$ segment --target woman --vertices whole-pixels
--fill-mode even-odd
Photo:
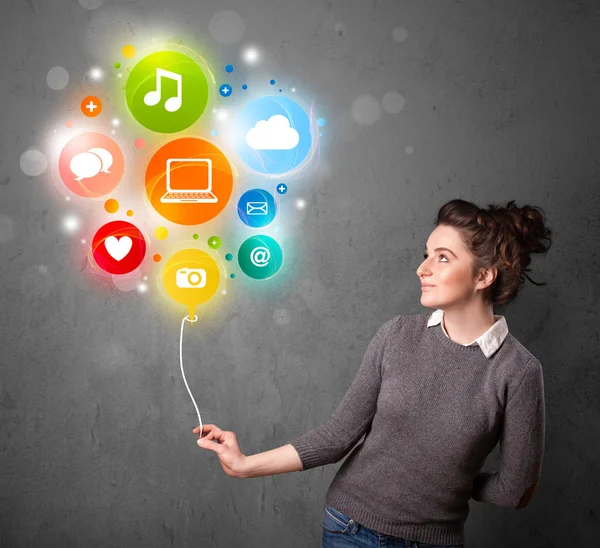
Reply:
[[[229,476],[246,478],[304,470],[339,461],[355,447],[338,471],[326,494],[322,532],[323,547],[339,548],[348,546],[453,547],[464,544],[464,526],[469,510],[469,499],[520,509],[530,503],[541,473],[545,436],[545,409],[543,376],[540,362],[509,332],[504,316],[494,314],[493,307],[514,301],[530,261],[530,253],[546,252],[551,244],[551,232],[538,208],[526,205],[519,209],[511,200],[504,208],[490,205],[486,211],[464,200],[452,200],[441,207],[417,274],[422,284],[421,305],[437,309],[432,313],[396,316],[381,326],[370,343],[355,378],[335,412],[326,423],[279,448],[247,457],[241,452],[234,432],[225,432],[214,425],[204,425],[197,444],[216,453],[224,470]],[[486,457],[500,441],[499,471],[481,471]]]

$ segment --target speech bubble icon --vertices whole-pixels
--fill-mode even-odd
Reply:
[[[88,152],[83,152],[74,156],[71,160],[69,165],[72,172],[76,176],[75,180],[79,181],[85,178],[93,177],[101,171],[102,167],[102,161],[98,155]]]
[[[190,319],[193,319],[196,306],[211,299],[216,292],[220,282],[220,270],[214,258],[206,252],[192,248],[179,251],[170,257],[164,267],[162,274],[162,280],[166,291],[173,300],[188,307]],[[202,283],[197,283],[198,278],[202,278]]]
[[[87,198],[97,198],[111,193],[117,186],[121,180],[124,172],[124,156],[117,143],[106,135],[96,132],[85,132],[75,136],[66,143],[60,153],[58,161],[58,169],[62,183],[74,194]]]
[[[110,173],[108,170],[111,166],[113,162],[113,158],[110,152],[103,148],[93,148],[88,151],[93,153],[100,157],[102,164],[101,171],[105,173]]]

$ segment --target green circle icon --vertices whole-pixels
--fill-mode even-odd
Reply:
[[[134,118],[146,128],[159,133],[174,133],[187,128],[197,121],[205,109],[208,99],[208,84],[206,76],[199,65],[187,55],[173,51],[161,51],[146,56],[135,65],[127,79],[126,90],[126,99],[128,107]]]
[[[208,245],[213,249],[219,249],[221,245],[221,239],[217,236],[211,236],[208,240]]]
[[[275,275],[280,269],[283,263],[283,255],[282,250],[277,241],[267,235],[251,236],[242,243],[238,252],[238,262],[243,272],[250,277],[254,279],[266,279]]]

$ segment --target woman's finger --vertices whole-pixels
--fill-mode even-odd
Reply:
[[[209,440],[205,438],[200,438],[197,443],[202,448],[210,450],[220,455],[227,450],[224,445],[218,443],[214,443],[214,440]]]
[[[221,441],[223,437],[224,433],[222,429],[221,429],[215,425],[209,425],[213,428],[207,431],[207,436],[211,439],[215,439]]]
[[[226,433],[220,428],[213,424],[203,425],[202,429],[203,433],[200,437],[200,439],[213,440],[217,440],[220,444],[224,442],[226,438]],[[192,431],[196,434],[200,433],[199,432],[199,427],[197,427]]]
[[[212,424],[204,424],[202,428],[203,432],[208,432],[212,429],[217,427],[216,426]],[[195,434],[199,434],[200,432],[200,426],[198,426],[193,429],[193,433]]]

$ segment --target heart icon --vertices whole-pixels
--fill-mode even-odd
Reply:
[[[132,247],[132,239],[128,236],[123,236],[118,239],[118,238],[114,236],[110,236],[106,238],[104,243],[107,251],[111,257],[117,261],[121,261],[128,254]]]

